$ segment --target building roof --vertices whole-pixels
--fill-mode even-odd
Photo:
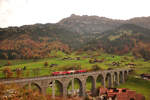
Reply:
[[[136,100],[145,100],[145,97],[141,94],[137,94],[136,91],[131,90],[124,88],[100,88],[99,90],[101,91],[99,92],[101,96],[102,95],[106,94],[107,97],[105,98],[117,98],[117,100],[130,100],[132,98]]]

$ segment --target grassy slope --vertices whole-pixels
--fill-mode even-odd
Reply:
[[[146,100],[150,100],[150,81],[145,80],[132,77],[129,77],[129,78],[126,83],[122,84],[119,86],[117,87],[122,88],[128,88],[132,90],[134,90],[138,93],[140,93],[144,95],[145,95],[146,99]]]
[[[58,58],[51,58],[43,59],[35,61],[31,60],[10,60],[10,61],[12,64],[12,66],[9,66],[11,69],[22,68],[25,66],[27,67],[27,70],[23,72],[25,74],[21,77],[26,77],[26,72],[29,71],[30,71],[30,73],[29,77],[34,77],[34,73],[33,73],[32,69],[36,68],[40,68],[41,69],[39,75],[40,76],[46,75],[50,75],[50,73],[54,71],[63,70],[64,66],[71,66],[75,64],[80,64],[82,69],[89,69],[93,68],[91,66],[95,64],[90,64],[89,61],[90,58],[94,58],[91,56],[97,54],[97,52],[88,53],[90,52],[88,52],[77,55],[74,53],[70,54],[72,55],[67,55],[61,52],[57,52],[57,54]],[[100,66],[101,68],[106,69],[110,67],[115,68],[120,68],[125,67],[127,63],[132,62],[136,64],[135,71],[135,75],[138,75],[142,73],[150,73],[150,62],[148,61],[144,62],[144,60],[142,59],[134,59],[134,57],[130,54],[122,56],[117,56],[116,54],[114,58],[112,57],[113,55],[103,53],[99,53],[101,54],[95,58],[99,59],[103,59],[104,57],[105,61],[102,63],[94,63]],[[150,93],[150,82],[144,80],[138,79],[136,79],[132,77],[130,77],[128,81],[124,84],[120,85],[119,87],[127,88],[135,90],[139,93],[141,93],[145,95],[147,99],[148,100],[150,99],[149,97]],[[81,60],[62,60],[63,57],[65,57],[68,56],[73,58],[77,57],[81,57]],[[58,64],[58,66],[56,67],[44,67],[44,62],[46,62],[46,60],[49,64]],[[7,61],[5,60],[0,60],[0,65],[2,66],[0,69],[1,70],[5,67],[3,65],[7,63]],[[121,66],[112,66],[111,63],[115,61],[118,61],[122,63],[119,65]],[[91,88],[91,83],[89,82],[87,82],[87,89],[90,90]],[[4,75],[0,71],[0,77],[4,77]],[[78,88],[79,86],[76,82],[75,84],[75,88]],[[85,56],[89,56],[89,58],[84,58]],[[125,57],[129,58],[126,60],[123,58]],[[124,60],[124,62],[122,62],[120,61]],[[71,90],[71,87],[68,88]],[[47,90],[50,92],[50,89]],[[59,90],[57,89],[56,89],[57,91]],[[15,72],[14,75],[15,77]]]

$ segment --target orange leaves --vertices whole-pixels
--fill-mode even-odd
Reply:
[[[49,43],[48,38],[44,38],[46,39],[44,41],[36,40],[35,40],[28,35],[26,34],[24,34],[19,36],[15,39],[11,40],[6,39],[1,42],[0,43],[1,47],[0,45],[0,50],[4,51],[0,53],[2,53],[3,57],[3,59],[6,58],[4,59],[8,59],[12,58],[10,59],[14,58],[12,59],[21,58],[25,59],[38,58],[42,58],[49,57],[49,52],[54,49],[56,50],[60,50],[65,52],[68,53],[70,52],[69,46],[62,43],[63,42],[57,41],[50,42]]]
[[[21,68],[17,68],[19,69],[16,69],[16,72],[17,78],[20,78],[22,73],[22,69]]]
[[[7,67],[3,69],[3,72],[6,78],[8,78],[12,77],[13,73],[9,67]]]
[[[14,84],[16,85],[8,85],[0,84],[0,91],[1,89],[0,94],[0,100],[46,100],[45,96],[40,94],[39,92],[28,89],[22,88],[21,86]]]
[[[48,66],[48,62],[45,62],[44,65],[46,68]]]

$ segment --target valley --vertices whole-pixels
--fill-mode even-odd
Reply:
[[[54,56],[55,54],[56,58],[50,58],[31,60],[0,60],[1,64],[1,66],[0,71],[1,69],[0,76],[1,78],[5,79],[6,77],[3,72],[3,71],[5,68],[9,68],[12,70],[13,74],[10,78],[13,79],[20,78],[35,77],[46,76],[50,76],[52,72],[59,71],[77,69],[85,69],[89,71],[104,70],[110,69],[110,68],[114,69],[123,68],[133,68],[134,70],[135,71],[131,74],[126,83],[120,85],[117,87],[128,88],[134,90],[135,90],[139,93],[143,94],[146,98],[146,100],[150,99],[149,98],[150,82],[142,79],[140,78],[140,74],[141,74],[145,73],[150,74],[149,68],[150,62],[148,61],[143,60],[145,59],[138,59],[136,58],[131,54],[122,55],[122,56],[108,54],[100,51],[91,51],[83,52],[79,54],[76,52],[69,54],[69,55],[64,53],[60,51],[55,51]],[[89,91],[91,88],[91,79],[89,79],[86,86]],[[100,62],[95,62],[91,63],[90,61],[91,59],[104,60]],[[79,88],[79,84],[77,80],[75,80],[75,89],[77,89]],[[56,95],[59,95],[59,83],[58,86],[56,84]],[[19,68],[21,68],[20,74],[18,76],[15,70]],[[47,91],[48,94],[51,94],[51,88],[48,88]],[[9,62],[11,64],[8,66],[3,66]],[[101,86],[97,80],[97,87]],[[69,90],[71,90],[71,88],[69,85]],[[47,62],[47,65],[45,65],[45,62]],[[35,88],[36,90],[36,87],[32,87]],[[23,68],[26,67],[26,69]],[[119,64],[116,63],[118,62]],[[96,66],[98,67],[93,67]]]

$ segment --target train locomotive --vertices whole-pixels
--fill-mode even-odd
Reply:
[[[52,72],[52,76],[64,75],[73,74],[86,73],[88,71],[84,70],[70,70],[68,71],[62,71]]]

